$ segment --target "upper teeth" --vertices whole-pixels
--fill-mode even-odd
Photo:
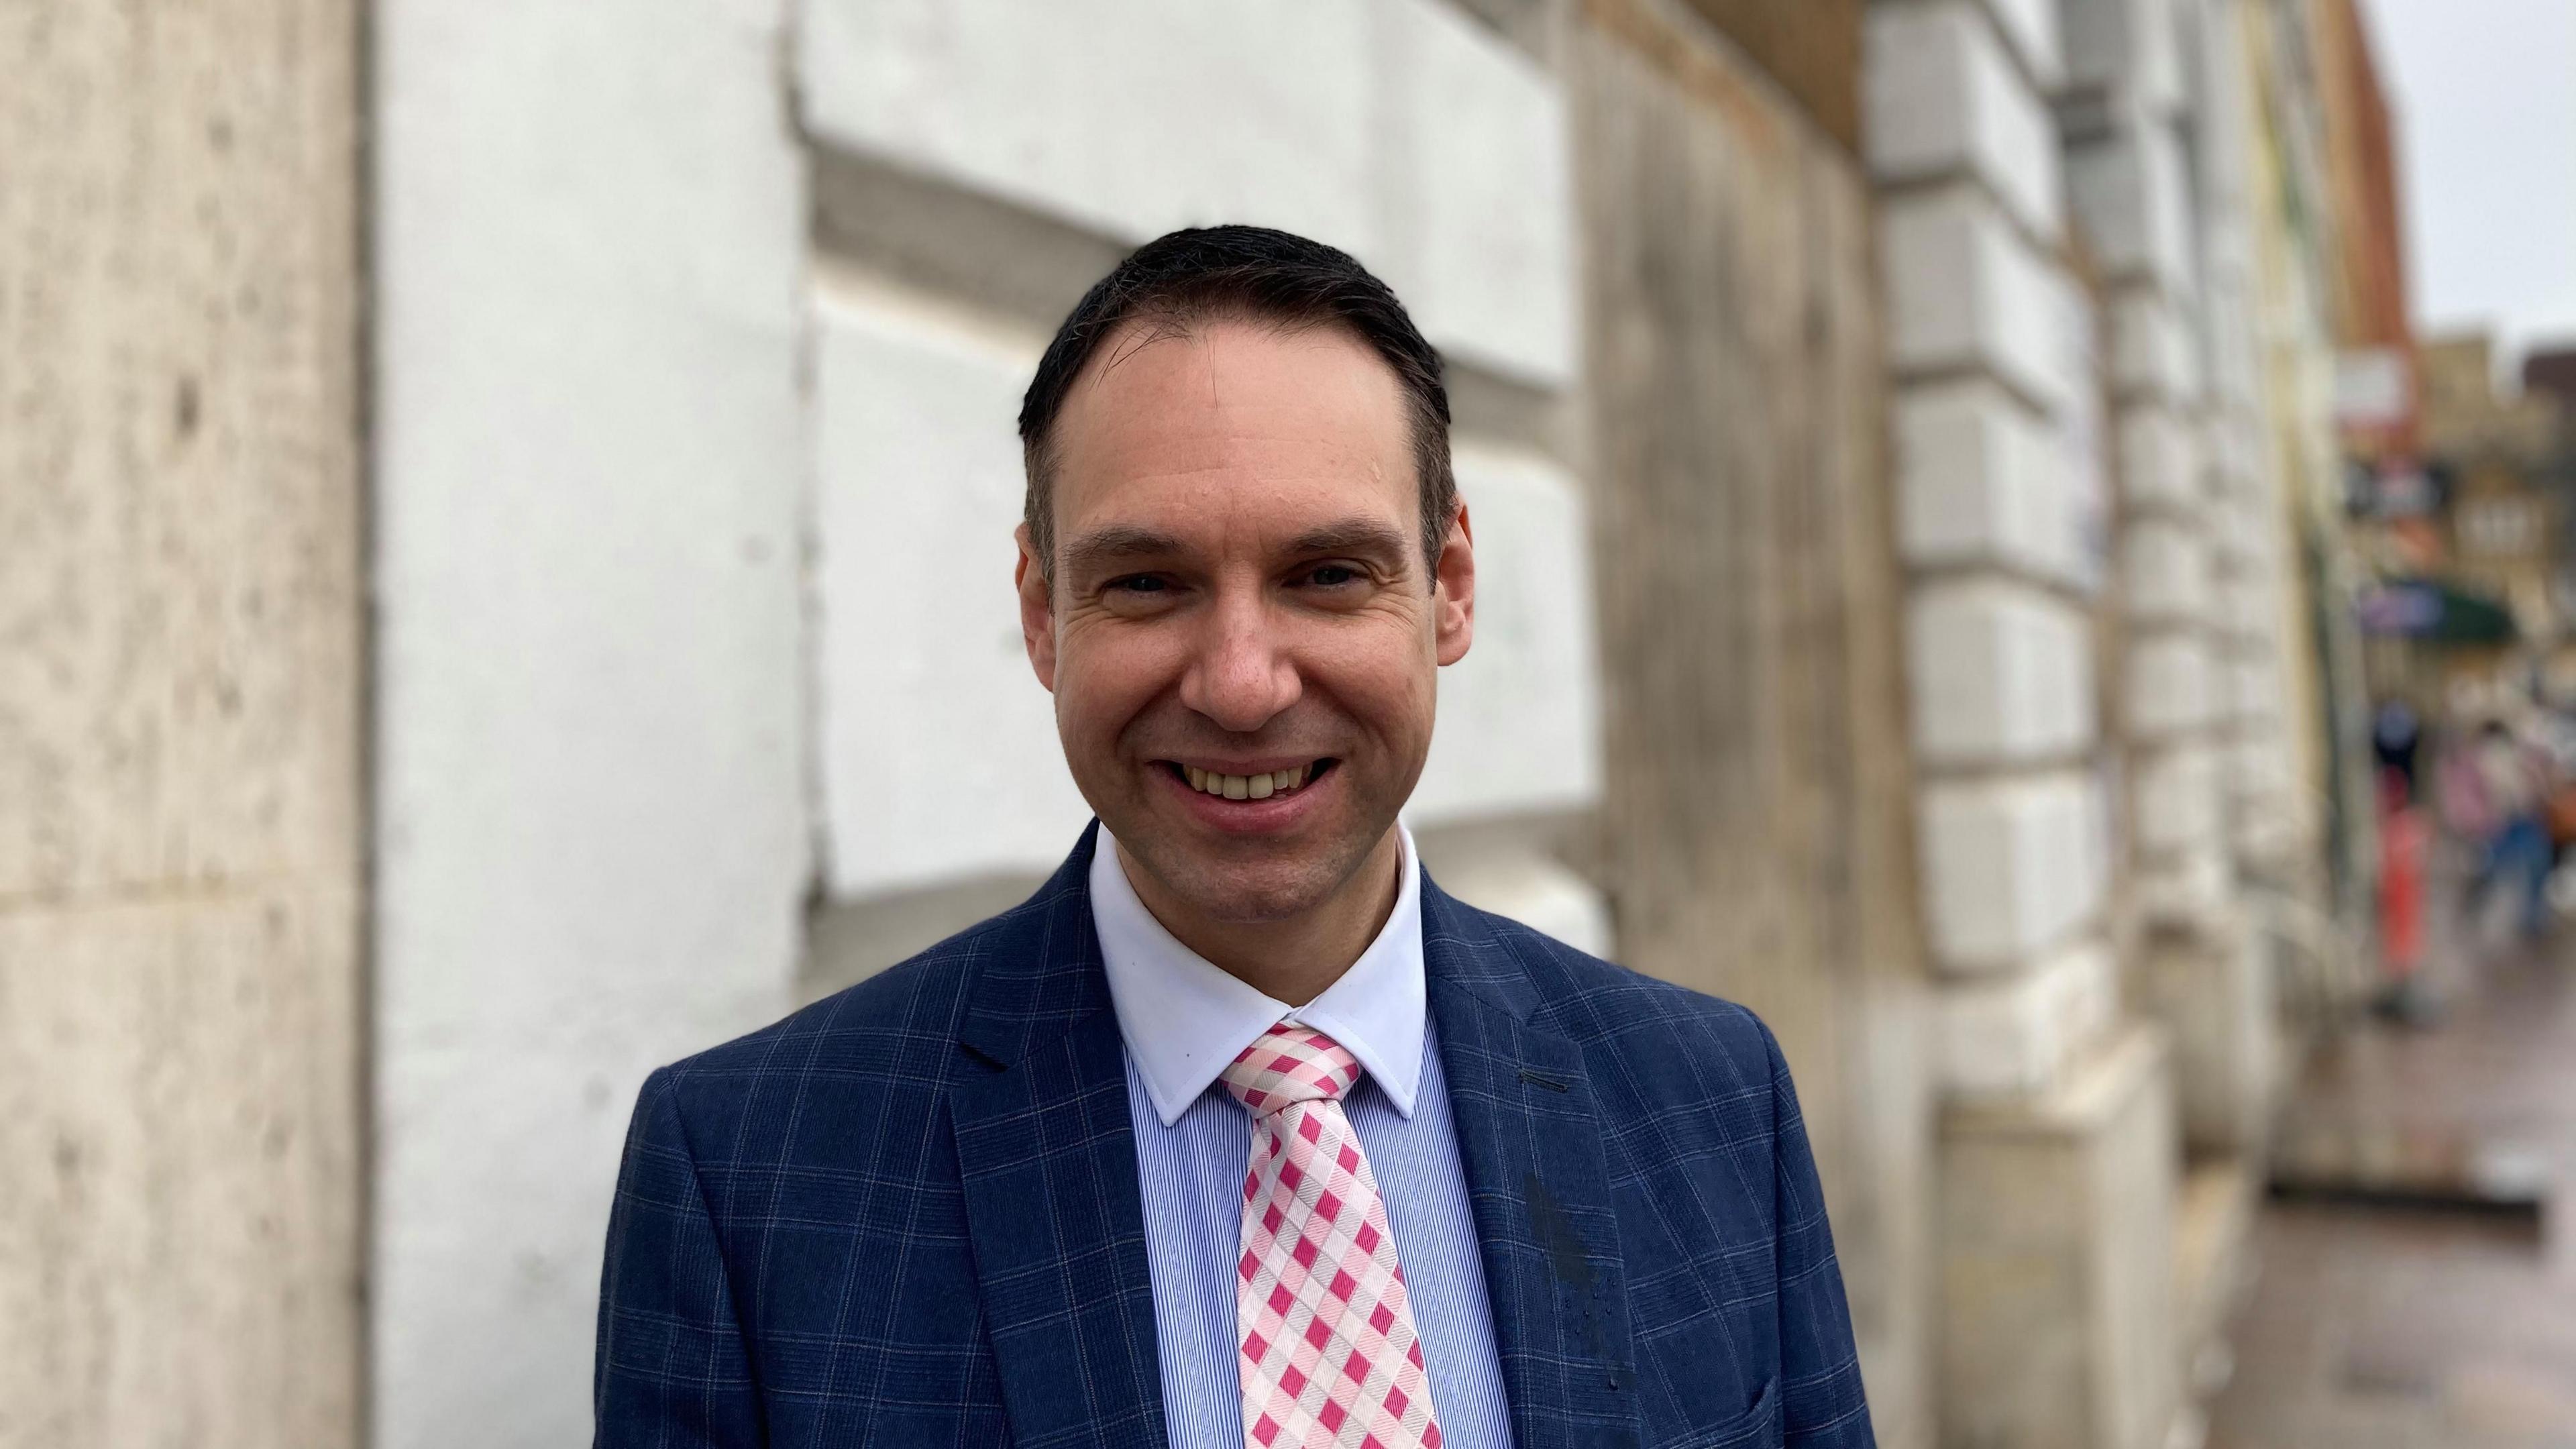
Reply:
[[[1300,788],[1307,780],[1311,767],[1305,766],[1254,775],[1231,775],[1184,766],[1189,782],[1194,789],[1233,800],[1260,799]]]

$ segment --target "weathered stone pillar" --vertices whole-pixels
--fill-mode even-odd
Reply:
[[[2295,515],[2273,452],[2260,342],[2267,295],[2256,243],[2252,80],[2241,21],[2242,0],[2193,0],[2183,37],[2192,57],[2191,117],[2200,210],[2201,304],[2211,485],[2219,520],[2215,561],[2220,649],[2227,684],[2222,694],[2229,835],[2240,875],[2322,905],[2325,793],[2337,787],[2323,762],[2332,710],[2320,691],[2321,661],[2304,605]],[[2307,416],[2329,464],[2336,462],[2321,396]]]
[[[2172,0],[2064,0],[2068,66],[2059,108],[2072,207],[2107,297],[2118,486],[2116,517],[2123,641],[2116,726],[2130,788],[2127,815],[2141,913],[2150,926],[2189,931],[2217,927],[2232,911],[2234,892],[2222,807],[2223,662],[2218,651],[2209,439],[2204,410],[2197,212],[2183,130],[2185,98]]]
[[[2301,638],[2282,590],[2285,518],[2267,483],[2248,329],[2259,309],[2246,223],[2246,154],[2233,26],[2205,0],[2064,0],[2068,73],[2057,106],[2076,214],[2108,298],[2114,427],[2119,437],[2119,622],[2126,646],[2116,705],[2136,885],[2128,970],[2131,1001],[2171,1034],[2180,1134],[2190,1153],[2178,1209],[2174,1289],[2177,1363],[2199,1364],[2239,1288],[2278,1068],[2271,946],[2244,886],[2269,861],[2277,878],[2314,831],[2302,829],[2285,748],[2284,666]]]
[[[2044,1093],[1954,1108],[1942,1164],[1941,1199],[1949,1303],[1942,1346],[1945,1440],[1952,1445],[2103,1445],[2159,1449],[2175,1414],[2174,1280],[2169,1259],[2140,1246],[2171,1240],[2175,1207],[2171,1109],[2161,1037],[2150,1028],[2131,1027]]]
[[[208,6],[15,5],[0,11],[0,1136],[0,1443],[70,1449],[183,1444],[213,1449],[351,1445],[360,1436],[362,718],[358,10],[343,0],[238,0]]]
[[[2171,1297],[2175,1155],[2166,1054],[2154,1029],[2124,1024],[2110,915],[2120,862],[2096,681],[2095,633],[2106,567],[2107,453],[2165,441],[2163,433],[2105,438],[2092,302],[2076,279],[2066,237],[2065,179],[2047,101],[2062,79],[2057,7],[2046,0],[1879,0],[1869,22],[1869,158],[1880,187],[1880,248],[1891,315],[1888,357],[1897,384],[1894,482],[1901,512],[1923,890],[1939,996],[1941,1438],[1955,1445],[2141,1448],[2159,1442],[2176,1406]],[[2183,676],[2198,660],[2156,661]]]
[[[2107,295],[2118,484],[2119,617],[2124,647],[2115,708],[2137,911],[2135,999],[2174,1032],[2186,1141],[2202,1153],[2245,1154],[2260,1148],[2273,1076],[2272,1011],[2264,942],[2253,935],[2237,883],[2243,863],[2285,854],[2299,837],[2283,740],[2286,609],[2279,587],[2283,521],[2266,488],[2243,329],[2255,303],[2242,210],[2241,129],[2210,76],[2216,27],[2197,0],[2065,0],[2067,72],[2057,106],[2075,214]]]
[[[2210,244],[2214,390],[2245,431],[2235,489],[2249,569],[2272,565],[2284,609],[2282,746],[2294,768],[2285,794],[2258,753],[2246,756],[2240,776],[2267,785],[2279,806],[2249,795],[2238,834],[2240,869],[2289,898],[2328,911],[2329,934],[2358,943],[2374,930],[2370,883],[2377,874],[2376,777],[2368,746],[2370,705],[2352,595],[2367,572],[2347,537],[2342,445],[2332,411],[2338,336],[2318,257],[2332,247],[2319,228],[2333,210],[2326,183],[2330,128],[2316,110],[2326,55],[2311,54],[2312,22],[2346,6],[2288,7],[2271,0],[2205,0],[2203,86],[2211,160],[2206,178],[2226,199],[2211,204],[2211,223],[2231,230]],[[2313,959],[2311,1001],[2367,989],[2367,984]],[[2276,549],[2267,528],[2281,529]]]

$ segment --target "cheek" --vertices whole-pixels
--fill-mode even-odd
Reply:
[[[1368,726],[1371,732],[1398,742],[1415,742],[1427,738],[1432,728],[1436,691],[1436,663],[1420,631],[1408,625],[1389,628],[1360,648],[1346,638],[1301,653],[1300,666],[1309,686],[1330,696],[1348,713]]]
[[[1120,621],[1099,620],[1068,627],[1058,643],[1056,699],[1060,726],[1068,740],[1104,745],[1113,741],[1120,730],[1178,679],[1182,662],[1178,649],[1160,631]]]

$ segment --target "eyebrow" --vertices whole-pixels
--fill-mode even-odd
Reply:
[[[1134,559],[1165,556],[1182,551],[1180,542],[1167,533],[1130,525],[1110,525],[1081,536],[1063,548],[1063,565],[1068,572],[1082,572]]]
[[[1169,533],[1134,525],[1107,525],[1082,536],[1063,546],[1063,566],[1068,572],[1081,574],[1140,559],[1167,557],[1185,551],[1185,546]],[[1300,535],[1289,544],[1286,552],[1300,556],[1343,553],[1401,556],[1410,544],[1406,533],[1371,519],[1355,518],[1323,524]]]
[[[1352,554],[1371,553],[1401,555],[1409,548],[1409,536],[1404,532],[1370,519],[1350,519],[1322,525],[1303,534],[1289,545],[1289,552],[1300,555],[1345,553]]]

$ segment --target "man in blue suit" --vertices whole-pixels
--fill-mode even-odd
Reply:
[[[1475,623],[1472,527],[1451,475],[1442,366],[1387,288],[1342,252],[1273,230],[1227,227],[1174,233],[1138,249],[1079,303],[1041,362],[1019,419],[1030,483],[1016,579],[1028,657],[1055,705],[1068,766],[1099,819],[1032,900],[771,1028],[653,1073],[637,1106],[608,1236],[595,1387],[598,1443],[611,1446],[1134,1445],[1236,1449],[1872,1444],[1844,1293],[1790,1078],[1771,1034],[1744,1009],[1631,973],[1442,894],[1397,819],[1428,754],[1437,670],[1467,653]]]

